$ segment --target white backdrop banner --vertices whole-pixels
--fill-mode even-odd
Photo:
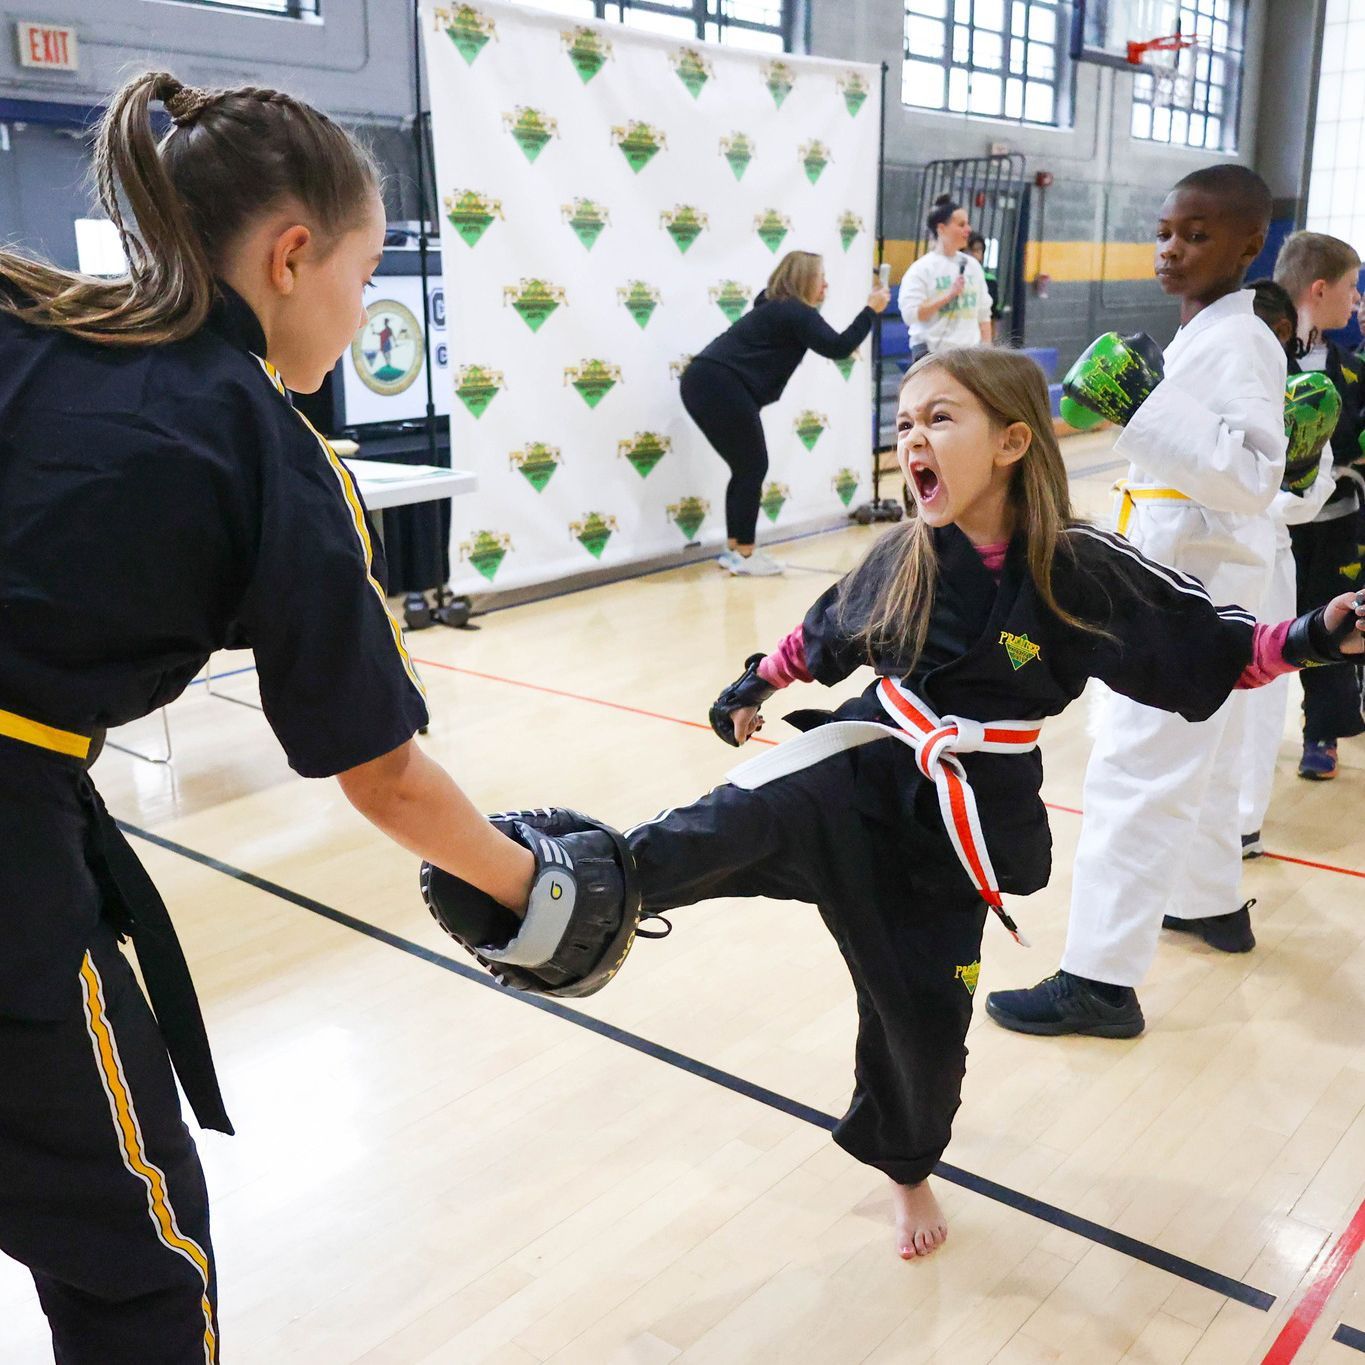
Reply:
[[[449,325],[452,461],[479,476],[479,492],[453,503],[452,581],[459,592],[485,592],[543,583],[601,565],[621,565],[723,540],[726,469],[682,409],[677,380],[688,359],[739,317],[787,249],[821,252],[830,286],[823,314],[839,330],[862,308],[873,281],[880,77],[878,67],[754,53],[654,36],[615,24],[580,22],[507,3],[439,4],[423,0]],[[781,400],[763,411],[770,458],[759,533],[827,518],[852,502],[870,469],[871,413],[870,341],[849,363],[808,355]]]

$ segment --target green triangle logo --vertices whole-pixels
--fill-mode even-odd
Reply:
[[[845,381],[849,379],[856,363],[856,355],[850,355],[842,358],[836,358],[833,362]]]

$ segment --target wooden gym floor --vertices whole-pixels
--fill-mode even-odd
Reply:
[[[882,1178],[835,1149],[825,1128],[849,1095],[854,1003],[843,965],[810,906],[720,901],[676,913],[672,939],[640,944],[611,988],[571,1008],[545,1007],[492,987],[434,926],[417,896],[415,864],[350,811],[335,784],[292,776],[259,713],[193,688],[169,710],[176,758],[168,769],[107,751],[96,776],[171,905],[199,985],[238,1137],[200,1137],[213,1200],[225,1361],[385,1365],[578,1363],[981,1362],[1355,1362],[1365,1347],[1365,1272],[1352,1259],[1365,1230],[1365,840],[1356,811],[1365,788],[1365,740],[1343,745],[1343,775],[1330,787],[1297,782],[1291,717],[1265,842],[1275,855],[1247,867],[1260,947],[1231,959],[1166,935],[1142,998],[1150,1029],[1135,1042],[1023,1039],[977,1015],[964,1101],[939,1191],[953,1229],[945,1251],[921,1264],[895,1258]],[[706,706],[751,650],[773,644],[879,531],[854,527],[781,545],[784,579],[732,581],[707,563],[492,614],[477,633],[434,629],[410,638],[431,692],[430,747],[485,809],[568,803],[625,826],[706,791],[734,760],[705,727]],[[1044,742],[1057,861],[1052,886],[1014,907],[1036,946],[1023,952],[988,924],[980,991],[1030,983],[1055,969],[1063,939],[1087,741],[1084,705],[1050,724]],[[45,1326],[24,1271],[0,1259],[0,1361],[50,1361]],[[1106,436],[1074,438],[1065,447],[1082,511],[1101,517],[1116,466]],[[118,738],[154,749],[160,727],[145,720]],[[225,693],[252,698],[250,671],[221,680]],[[770,703],[772,738],[783,710],[814,699]]]

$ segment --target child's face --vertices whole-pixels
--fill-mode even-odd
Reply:
[[[1314,326],[1320,331],[1333,330],[1347,326],[1362,296],[1357,288],[1358,268],[1352,268],[1334,282],[1315,281],[1310,290],[1312,296],[1311,311]]]
[[[930,365],[910,376],[901,391],[897,422],[897,458],[921,517],[933,527],[957,524],[977,543],[987,543],[1008,537],[1007,500],[1013,465],[1025,454],[1032,439],[1031,429],[1022,421],[1003,427],[995,423],[974,395],[940,366]]]
[[[315,393],[365,321],[364,289],[381,258],[386,222],[383,204],[377,197],[368,205],[363,222],[327,244],[314,237],[295,253],[290,264],[291,285],[281,301],[270,331],[270,360],[277,366],[287,387],[299,393]]]
[[[1264,244],[1265,230],[1230,209],[1223,198],[1188,186],[1167,196],[1160,210],[1156,236],[1155,273],[1164,293],[1201,303],[1210,302],[1239,287],[1246,270]]]

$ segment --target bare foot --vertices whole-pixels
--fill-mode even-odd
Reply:
[[[906,1185],[892,1182],[892,1196],[895,1219],[897,1253],[902,1259],[909,1260],[930,1255],[942,1245],[948,1234],[947,1222],[927,1180],[915,1185]]]

